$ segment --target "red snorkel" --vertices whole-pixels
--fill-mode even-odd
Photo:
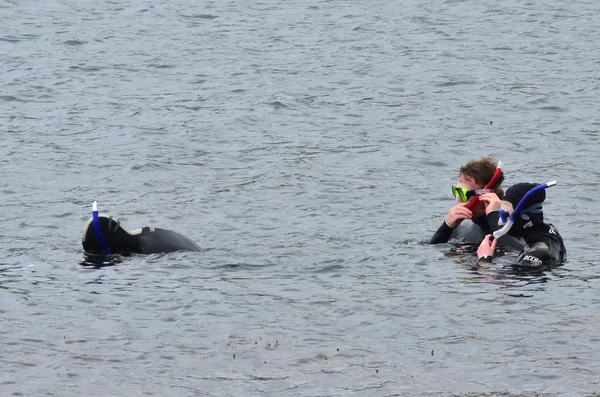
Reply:
[[[491,189],[496,183],[502,171],[501,166],[501,161],[499,161],[496,170],[494,174],[490,180],[485,186],[484,188],[487,189]],[[466,208],[472,210],[479,202],[479,196],[481,195],[476,195],[466,206]]]

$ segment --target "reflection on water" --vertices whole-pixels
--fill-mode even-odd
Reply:
[[[448,251],[444,252],[445,256],[452,258],[463,268],[469,271],[473,275],[462,279],[466,282],[477,282],[497,284],[507,288],[518,288],[533,284],[543,284],[564,272],[560,271],[565,263],[548,264],[540,267],[529,267],[516,264],[520,252],[507,249],[503,247],[497,247],[494,258],[492,263],[479,263],[477,260],[477,252],[478,244],[470,243],[451,243],[452,247]],[[530,297],[533,295],[519,294],[515,295],[511,293],[511,296],[526,297]]]
[[[119,254],[103,255],[99,255],[84,253],[84,257],[83,261],[78,264],[85,268],[92,268],[99,269],[105,267],[114,266],[122,263],[125,258]]]

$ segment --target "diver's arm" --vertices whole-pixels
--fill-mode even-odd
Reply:
[[[491,263],[495,250],[498,240],[493,238],[491,234],[485,236],[477,250],[478,263]]]
[[[430,244],[444,243],[448,242],[454,230],[466,219],[471,219],[472,215],[472,211],[467,208],[468,202],[464,202],[450,208],[444,222],[429,241]]]
[[[499,225],[499,217],[500,219],[499,211],[495,210],[496,211],[492,211],[486,215],[486,219],[491,233],[492,233],[501,228],[501,225]]]
[[[432,244],[447,243],[455,229],[451,227],[444,221],[443,223],[434,234],[429,241],[430,244]]]
[[[486,221],[488,225],[488,229],[492,233],[500,228],[498,224],[499,216],[499,210],[503,204],[500,199],[495,193],[492,192],[481,195],[478,199],[485,204]]]

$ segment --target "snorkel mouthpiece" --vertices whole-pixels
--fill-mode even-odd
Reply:
[[[97,206],[97,202],[94,200],[92,203],[92,207],[93,225],[96,235],[101,247],[102,251],[104,255],[110,255],[111,251],[108,246],[102,234],[99,219]]]

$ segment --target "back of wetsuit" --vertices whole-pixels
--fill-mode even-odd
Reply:
[[[193,241],[182,235],[173,231],[164,229],[149,227],[144,227],[139,236],[139,253],[145,254],[162,253],[178,251],[202,251]]]
[[[525,209],[520,213],[526,216],[518,216],[508,234],[515,237],[523,238],[527,244],[525,251],[521,254],[517,261],[518,264],[523,264],[527,266],[539,266],[543,264],[552,264],[559,263],[566,259],[566,250],[562,238],[555,227],[551,224],[545,223],[543,213],[541,210],[541,204],[545,201],[546,195],[545,188],[538,191],[530,197],[527,203],[524,203]],[[521,200],[530,190],[539,185],[535,183],[519,183],[509,188],[506,192],[503,200],[510,202],[515,209]],[[537,204],[540,208],[534,208]]]
[[[520,212],[522,216],[518,216],[508,234],[517,237],[523,237],[528,244],[537,240],[538,237],[548,235],[550,229],[549,225],[545,224],[542,210],[527,211],[527,209],[535,205],[540,205],[545,201],[546,195],[545,188],[538,191],[530,197],[527,203],[524,203],[525,209]],[[535,188],[539,184],[529,183],[519,183],[512,186],[507,190],[503,200],[510,202],[515,209],[521,200],[531,189]]]

